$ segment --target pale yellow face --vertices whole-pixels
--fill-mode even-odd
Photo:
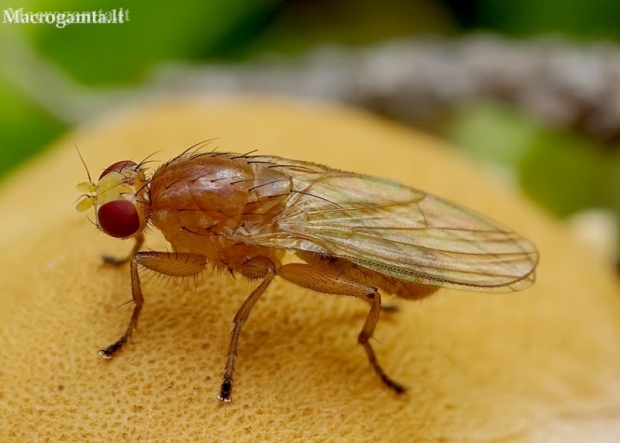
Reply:
[[[118,238],[128,238],[143,230],[147,223],[146,212],[149,203],[146,199],[148,182],[142,168],[132,161],[122,161],[109,166],[101,175],[97,184],[90,182],[84,182],[77,185],[78,190],[85,193],[77,203],[76,208],[79,212],[84,212],[94,206],[97,225],[108,235]]]

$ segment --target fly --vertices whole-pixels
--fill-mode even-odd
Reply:
[[[131,253],[125,258],[103,257],[106,262],[119,265],[129,262],[134,309],[124,335],[99,353],[103,358],[110,359],[126,344],[136,327],[144,301],[138,269],[143,267],[168,276],[191,277],[200,274],[209,263],[251,279],[262,280],[240,307],[235,317],[224,374],[218,397],[221,402],[231,402],[235,358],[241,329],[255,304],[276,276],[307,289],[323,293],[356,297],[370,302],[370,309],[358,338],[373,368],[385,385],[400,394],[405,391],[403,386],[388,376],[379,363],[370,342],[381,311],[381,291],[409,300],[417,300],[430,296],[440,287],[492,292],[523,290],[534,282],[539,253],[531,242],[497,223],[462,206],[387,179],[337,170],[314,163],[272,156],[200,151],[191,148],[158,168],[149,178],[146,174],[145,162],[119,161],[104,170],[96,184],[91,181],[77,185],[83,195],[76,206],[80,213],[94,207],[97,227],[112,237],[135,240]],[[174,252],[143,251],[144,231],[149,225],[161,231]],[[302,262],[282,263],[284,251],[293,252]]]

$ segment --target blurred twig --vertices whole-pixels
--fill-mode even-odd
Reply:
[[[465,102],[485,98],[495,98],[515,103],[552,126],[576,128],[599,140],[613,141],[620,137],[620,46],[609,42],[577,43],[558,37],[513,41],[490,35],[476,35],[458,39],[432,38],[393,41],[362,49],[354,49],[338,46],[322,47],[295,61],[274,57],[242,65],[170,66],[160,69],[151,85],[160,91],[201,93],[273,92],[316,97],[359,105],[411,122],[417,123],[433,117],[442,111]]]
[[[51,62],[35,54],[25,42],[13,41],[2,69],[13,82],[43,108],[67,124],[79,123],[127,102],[182,93],[199,94],[254,92],[271,92],[307,96],[358,105],[413,123],[421,123],[454,106],[483,98],[495,98],[515,103],[551,126],[576,128],[597,139],[610,142],[620,138],[620,46],[611,42],[577,43],[556,36],[515,41],[484,34],[454,39],[432,38],[391,41],[360,49],[337,46],[323,46],[298,59],[288,59],[273,55],[246,64],[162,65],[140,88],[88,89],[74,82]]]

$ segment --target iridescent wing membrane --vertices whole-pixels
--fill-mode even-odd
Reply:
[[[521,290],[533,283],[535,278],[534,270],[538,261],[538,252],[531,242],[488,218],[440,198],[386,179],[336,170],[315,164],[268,156],[250,157],[259,162],[271,163],[292,178],[293,191],[287,198],[284,209],[276,219],[277,228],[269,233],[255,235],[243,241],[270,247],[302,250],[343,258],[356,264],[396,278],[420,284],[452,287],[459,289],[496,292]]]

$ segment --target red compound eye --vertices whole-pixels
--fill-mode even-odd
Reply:
[[[104,232],[109,235],[116,238],[123,238],[128,237],[136,233],[140,226],[140,220],[138,212],[134,204],[126,200],[121,199],[106,203],[100,207],[97,216],[99,225]]]
[[[114,171],[119,172],[120,172],[124,169],[134,168],[137,164],[135,162],[131,161],[120,161],[113,164],[104,170],[102,174],[100,175],[99,180],[103,177],[109,173]]]

